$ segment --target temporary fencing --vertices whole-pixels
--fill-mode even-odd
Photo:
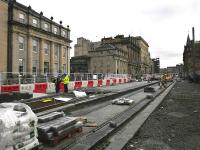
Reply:
[[[114,78],[114,77],[110,75],[105,76],[101,75],[91,75],[90,73],[90,79],[88,78],[89,80],[74,80],[76,81],[71,80],[71,75],[70,78],[70,82],[68,85],[68,89],[71,90],[76,89],[80,89],[84,87],[87,88],[87,87],[89,88],[114,85],[125,83],[129,82],[128,81],[128,77],[127,79],[126,76],[121,76],[121,79],[119,75]],[[5,85],[0,84],[0,93],[4,93],[6,92],[10,93],[11,92],[30,93],[50,93],[55,92],[55,83],[53,83],[53,79],[49,81],[46,77],[46,82],[40,83],[36,83],[36,82],[28,84],[23,84]],[[60,87],[60,92],[64,92],[64,86],[63,82],[61,82]],[[96,79],[92,79],[93,76]],[[76,75],[76,79],[77,79],[77,73]],[[75,74],[72,75],[75,76]],[[84,76],[83,73],[82,76]],[[80,78],[83,79],[83,78],[84,77]],[[37,81],[36,79],[35,81]]]

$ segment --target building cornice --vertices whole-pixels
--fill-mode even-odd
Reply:
[[[136,36],[138,37],[134,37],[138,40],[144,41],[142,42],[149,47],[148,43],[140,36]]]
[[[14,8],[22,11],[28,14],[30,14],[35,17],[40,18],[43,20],[45,20],[47,22],[52,24],[56,26],[61,26],[61,28],[65,30],[70,31],[70,30],[67,26],[67,28],[63,26],[62,25],[55,22],[50,19],[46,18],[48,17],[43,16],[43,14],[37,12],[30,7],[32,6],[28,6],[28,7],[20,3],[15,1],[16,0],[11,0],[10,2],[11,6],[12,4]]]
[[[7,23],[17,26],[22,27],[27,29],[31,29],[41,33],[47,34],[53,37],[55,37],[63,40],[69,43],[70,43],[73,41],[60,35],[57,35],[51,32],[43,30],[43,29],[38,28],[31,25],[21,23],[17,21],[12,20],[14,21],[10,21]]]

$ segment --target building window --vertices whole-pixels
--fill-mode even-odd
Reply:
[[[25,23],[25,15],[21,13],[19,13],[19,20],[21,23]]]
[[[63,64],[63,72],[66,73],[67,73],[66,66],[66,64]]]
[[[19,72],[22,73],[24,72],[24,63],[23,59],[19,59]]]
[[[44,73],[48,73],[49,71],[49,62],[44,62]]]
[[[58,30],[55,26],[54,29],[54,34],[58,34]]]
[[[59,72],[58,63],[55,63],[55,71],[58,73]]]
[[[62,32],[62,36],[65,37],[66,35],[66,31],[63,30]]]
[[[19,50],[24,50],[25,41],[24,37],[20,36],[19,37],[18,41],[19,39]]]
[[[57,45],[55,45],[54,53],[55,57],[58,57],[59,55],[59,46]]]
[[[38,40],[34,39],[33,42],[33,52],[37,53],[39,48]]]
[[[49,54],[49,43],[44,43],[44,48],[46,56],[47,55]]]
[[[32,71],[35,75],[36,73],[37,68],[36,67],[32,67]]]
[[[33,21],[32,19],[33,26],[37,27],[38,23],[38,20],[34,18],[33,17]]]
[[[70,39],[70,31],[67,31],[67,38]]]
[[[65,47],[63,50],[63,57],[66,57],[67,49]]]
[[[35,75],[38,71],[37,69],[39,68],[39,61],[37,60],[32,60],[32,71]]]
[[[44,23],[44,29],[45,31],[49,31],[49,25],[46,23]]]

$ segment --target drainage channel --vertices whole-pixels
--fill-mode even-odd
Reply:
[[[80,138],[70,145],[63,148],[62,149],[82,150],[95,149],[99,149],[99,145],[101,146],[111,135],[115,133],[119,130],[129,121],[134,117],[143,109],[149,104],[152,102],[152,99],[148,99],[144,98],[142,99],[136,103],[133,104],[120,113],[112,117],[106,121],[104,122],[94,129],[90,131],[86,134],[80,137]],[[158,90],[152,95],[154,99],[161,94],[164,90],[163,88],[162,90]],[[123,96],[130,97],[133,95],[129,94],[129,95],[125,95]]]

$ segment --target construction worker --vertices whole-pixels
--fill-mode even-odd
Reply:
[[[167,74],[164,74],[161,78],[161,82],[160,80],[161,84],[161,87],[162,85],[165,89],[166,87],[166,85],[165,85],[167,81],[166,77],[167,79]]]
[[[63,78],[64,86],[64,93],[68,93],[68,88],[69,80],[69,76],[66,74],[64,74],[64,80]]]
[[[55,89],[57,94],[60,93],[60,89],[61,77],[62,76],[58,75],[55,81]]]

